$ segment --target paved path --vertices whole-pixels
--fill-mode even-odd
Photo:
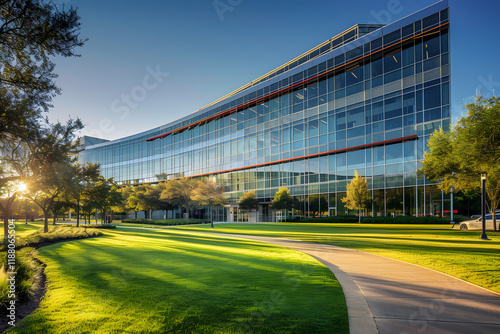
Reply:
[[[351,334],[390,333],[462,333],[466,334],[481,333],[500,333],[500,295],[458,279],[436,271],[404,262],[359,251],[334,246],[274,238],[220,233],[233,237],[250,239],[292,248],[311,255],[324,264],[334,273],[342,286],[346,297]]]

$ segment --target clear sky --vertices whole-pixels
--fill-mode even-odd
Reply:
[[[141,1],[123,0],[70,0],[65,3],[79,8],[82,23],[81,36],[90,40],[80,50],[81,58],[56,58],[57,85],[63,89],[62,95],[55,98],[48,117],[53,121],[66,121],[69,117],[82,119],[86,127],[80,134],[109,139],[117,139],[162,125],[191,113],[273,69],[357,23],[379,22],[390,23],[438,1],[435,0],[169,0]],[[486,96],[500,93],[500,18],[500,0],[449,0],[451,25],[452,109],[454,120],[463,114],[465,103],[472,100],[477,91]]]

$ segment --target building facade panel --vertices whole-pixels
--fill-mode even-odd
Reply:
[[[112,177],[120,184],[156,183],[179,177],[201,177],[215,180],[226,187],[226,197],[235,204],[245,191],[254,191],[262,204],[260,220],[268,219],[269,210],[267,206],[279,187],[287,187],[301,202],[295,213],[304,216],[339,215],[347,213],[340,199],[345,195],[345,187],[356,171],[366,178],[373,195],[373,207],[369,215],[425,215],[442,213],[448,200],[432,183],[417,174],[429,134],[438,128],[449,129],[451,123],[450,86],[449,10],[445,0],[383,28],[359,24],[216,102],[175,122],[143,133],[114,141],[85,146],[81,161],[101,163],[104,177]],[[221,211],[221,219],[237,220],[237,206]]]

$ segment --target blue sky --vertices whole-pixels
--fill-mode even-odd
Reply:
[[[395,21],[437,1],[435,0],[356,0],[346,1],[324,0],[191,0],[120,1],[71,0],[65,4],[78,7],[82,25],[81,36],[90,40],[80,50],[81,58],[56,58],[57,85],[63,89],[63,94],[55,98],[48,117],[53,121],[65,121],[70,117],[80,117],[86,126],[79,135],[89,135],[109,139],[116,139],[143,131],[170,122],[195,111],[328,39],[357,23],[377,22],[386,23]],[[500,4],[499,0],[449,0],[451,15],[452,112],[455,120],[463,114],[465,102],[471,102],[477,90],[487,96],[500,93],[499,38],[499,22]]]

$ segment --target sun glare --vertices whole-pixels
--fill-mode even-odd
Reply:
[[[19,183],[17,187],[17,189],[19,192],[23,192],[27,190],[27,186],[23,183]]]

